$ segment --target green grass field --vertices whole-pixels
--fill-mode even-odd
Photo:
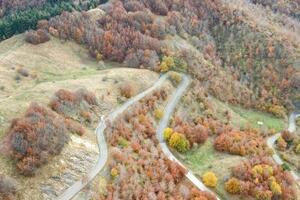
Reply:
[[[214,172],[218,178],[218,182],[217,187],[213,189],[219,196],[220,198],[228,200],[236,200],[240,198],[237,196],[233,196],[227,193],[224,188],[224,184],[226,180],[226,178],[230,176],[230,169],[241,161],[243,157],[231,155],[225,153],[217,152],[214,148],[212,139],[209,139],[203,144],[196,148],[191,149],[191,150],[184,154],[180,154],[179,157],[188,168],[191,169],[198,178],[201,179],[201,177],[205,172],[210,171]]]
[[[252,127],[256,128],[260,128],[260,124],[259,126],[257,122],[263,122],[264,126],[265,126],[270,129],[274,129],[277,132],[282,131],[285,127],[286,121],[285,123],[284,119],[278,118],[267,113],[265,113],[258,111],[245,109],[241,107],[237,106],[232,106],[231,104],[230,108],[242,118],[246,120]],[[243,124],[241,125],[245,125],[247,124]]]
[[[225,111],[229,111],[231,116],[231,125],[232,125],[237,128],[242,128],[248,125],[249,125],[253,128],[262,128],[273,129],[277,132],[281,131],[286,127],[286,123],[284,119],[280,118],[278,118],[270,114],[255,110],[251,109],[246,109],[239,106],[231,105],[220,101],[212,97],[211,96],[211,101],[213,105],[214,109],[214,114],[219,120],[223,120],[225,121],[224,113]],[[258,125],[258,122],[263,122],[263,125]]]

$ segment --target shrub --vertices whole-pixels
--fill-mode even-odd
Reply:
[[[273,175],[273,169],[272,167],[268,165],[264,165],[258,164],[259,165],[255,165],[252,169],[251,172],[254,177],[256,177],[264,175],[269,177]]]
[[[39,104],[32,103],[25,113],[23,117],[18,119],[13,120],[10,127],[4,144],[6,145],[7,150],[7,154],[13,158],[17,161],[17,167],[19,171],[23,174],[27,176],[31,176],[35,174],[37,168],[43,164],[46,163],[49,157],[59,154],[64,146],[65,143],[68,142],[69,136],[66,134],[67,130],[63,122],[62,118],[53,112],[45,108],[38,105]]]
[[[286,110],[283,106],[277,105],[271,105],[268,109],[268,111],[274,115],[275,116],[279,118],[281,118],[285,116],[286,114]]]
[[[171,136],[169,140],[169,145],[173,148],[182,153],[183,153],[189,150],[190,147],[189,142],[185,137],[184,135],[176,132],[174,132]]]
[[[275,181],[271,181],[270,186],[270,188],[273,194],[276,195],[281,195],[282,194],[282,190],[280,185]]]
[[[163,136],[165,141],[166,139],[167,143],[171,137],[171,136],[173,133],[173,129],[169,128],[166,128],[164,131]]]
[[[240,181],[238,179],[234,178],[230,178],[225,184],[225,190],[229,193],[234,194],[238,194],[240,191]]]
[[[157,120],[163,119],[162,118],[164,114],[162,110],[161,109],[157,109],[154,111],[154,115]]]
[[[49,104],[49,107],[53,110],[62,115],[66,118],[71,119],[78,121],[77,120],[81,123],[91,123],[94,117],[92,114],[94,107],[98,105],[98,102],[96,96],[91,92],[85,89],[78,89],[77,91],[73,92],[63,89],[61,89],[57,91],[52,99]]]
[[[119,173],[117,169],[116,168],[112,168],[110,173],[112,178],[114,179],[115,178],[119,175]]]
[[[176,162],[168,160],[167,162],[168,168],[169,169],[172,176],[176,182],[177,182],[182,179],[185,175],[186,173],[186,169],[182,166],[180,165]]]
[[[258,200],[271,200],[273,195],[272,192],[273,191],[265,190],[260,190],[256,192],[255,198]]]
[[[216,150],[221,151],[229,152],[229,153],[243,156],[248,155],[254,155],[266,153],[268,148],[267,147],[264,140],[261,136],[256,133],[252,131],[231,131],[227,133],[223,133],[216,138],[214,142],[214,146]]]
[[[119,145],[124,148],[128,146],[129,145],[129,141],[122,137],[119,137],[118,142]]]
[[[178,132],[182,133],[187,138],[191,145],[195,144],[193,143],[199,144],[203,143],[207,140],[209,131],[205,126],[201,125],[200,121],[195,120],[195,122],[189,122],[189,123],[182,120],[181,119],[181,118],[177,116],[176,116],[174,121],[173,119],[173,126],[175,131]]]
[[[279,150],[283,151],[287,148],[287,144],[285,140],[281,137],[279,137],[276,142],[277,146]]]
[[[289,143],[293,142],[293,141],[295,137],[295,135],[287,130],[286,130],[281,133],[281,137],[285,140],[285,142]]]
[[[49,35],[45,30],[41,29],[40,29],[36,31],[30,31],[25,33],[25,41],[32,44],[36,45],[39,44],[44,43],[50,40],[50,36]]]
[[[162,72],[166,72],[170,70],[171,68],[175,66],[175,63],[173,57],[169,56],[164,56],[160,65],[160,71]]]
[[[176,83],[174,84],[179,84],[181,80],[181,75],[180,74],[176,72],[172,72],[170,75],[171,80],[174,82]]]
[[[134,90],[131,84],[127,82],[125,83],[124,83],[120,86],[120,90],[121,96],[128,98],[131,98],[134,94]]]
[[[216,176],[213,172],[206,172],[202,177],[203,182],[206,186],[210,187],[214,187],[212,188],[216,187],[217,183],[217,179],[218,180]]]
[[[29,74],[28,70],[23,68],[19,68],[17,71],[17,73],[18,73],[23,76],[26,77],[30,76],[29,75]]]

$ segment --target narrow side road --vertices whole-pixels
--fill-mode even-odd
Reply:
[[[274,152],[273,156],[272,156],[274,160],[278,165],[282,165],[284,163],[282,159],[280,157],[276,152],[275,147],[274,149],[274,144],[276,141],[281,135],[281,133],[278,133],[272,136],[267,139],[267,143],[268,147],[272,149]],[[288,131],[292,133],[296,131],[296,118],[300,116],[300,113],[294,112],[289,116],[288,127]],[[299,186],[300,186],[300,178],[295,171],[291,171],[291,173],[293,177]]]
[[[173,94],[170,99],[164,111],[164,115],[156,131],[157,137],[159,139],[160,145],[164,154],[171,160],[178,163],[186,169],[187,169],[187,172],[185,176],[198,188],[203,191],[207,191],[216,195],[209,189],[193,174],[191,170],[188,169],[178,160],[176,158],[169,149],[163,138],[163,134],[164,130],[168,125],[169,120],[175,109],[175,108],[183,94],[189,85],[190,83],[190,79],[187,75],[182,75],[182,80],[176,91]],[[220,200],[218,197],[216,199]]]
[[[169,77],[169,73],[167,73],[160,77],[160,79],[152,86],[146,90],[134,97],[129,100],[105,118],[103,115],[101,118],[101,120],[95,132],[96,133],[99,150],[100,153],[99,156],[97,163],[93,169],[86,175],[76,182],[61,194],[58,198],[58,200],[69,200],[71,199],[79,192],[90,182],[94,179],[94,178],[102,169],[105,165],[106,162],[108,158],[108,150],[107,145],[104,134],[104,130],[106,129],[106,121],[113,122],[119,114],[123,113],[126,109],[153,91],[161,86],[165,80]]]

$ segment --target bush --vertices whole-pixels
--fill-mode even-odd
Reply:
[[[128,98],[130,98],[134,95],[135,91],[134,93],[134,89],[133,87],[130,83],[126,82],[127,83],[124,83],[120,86],[120,90],[121,96]]]
[[[282,194],[282,190],[280,185],[275,181],[271,181],[270,186],[270,188],[273,194],[276,195],[281,195]]]
[[[173,148],[182,153],[183,153],[189,150],[190,147],[189,142],[185,137],[184,135],[176,132],[174,132],[171,136],[169,140],[169,145]]]
[[[44,43],[50,40],[50,36],[49,35],[45,30],[41,29],[40,29],[36,31],[34,31],[32,30],[25,33],[25,41],[32,44],[36,45],[39,44]]]
[[[287,130],[286,130],[281,133],[281,137],[285,140],[285,142],[289,143],[293,142],[293,141],[295,137],[295,135]]]
[[[286,150],[287,146],[287,144],[285,140],[281,137],[279,137],[276,142],[277,146],[280,151],[282,151]]]
[[[162,119],[162,118],[164,114],[164,112],[160,109],[156,109],[154,112],[154,117],[158,120]]]
[[[160,65],[160,71],[162,72],[166,72],[170,70],[171,68],[175,66],[175,63],[173,57],[169,56],[164,56]]]
[[[281,118],[285,116],[286,114],[286,110],[283,106],[277,105],[272,105],[268,108],[268,112],[269,112],[275,116],[279,118]]]
[[[218,180],[216,176],[213,172],[206,172],[202,177],[203,182],[206,186],[210,187],[214,187],[212,188],[216,187],[217,183],[217,179]]]
[[[9,129],[4,143],[7,149],[7,154],[13,158],[17,161],[17,167],[20,172],[26,176],[30,176],[34,175],[38,167],[47,162],[47,161],[51,156],[58,155],[61,151],[65,144],[69,139],[65,125],[62,118],[53,112],[45,108],[38,105],[39,104],[32,103],[25,113],[23,117],[18,119],[13,120]]]
[[[243,156],[248,155],[259,155],[267,152],[267,147],[264,140],[261,136],[254,132],[250,131],[232,131],[228,133],[223,133],[216,138],[214,142],[214,146],[216,150],[221,151],[229,152],[229,153]]]
[[[180,74],[176,72],[172,72],[170,75],[171,80],[176,84],[179,84],[181,80],[181,75]]]
[[[19,68],[17,71],[17,73],[18,73],[23,76],[26,77],[30,76],[29,75],[29,74],[28,70],[23,68]]]
[[[176,182],[178,182],[184,177],[186,173],[186,169],[182,166],[176,162],[174,161],[168,160],[167,162],[168,168],[172,176]]]
[[[112,178],[114,179],[115,178],[119,175],[119,173],[117,169],[116,168],[112,168],[110,173]]]
[[[206,126],[201,125],[200,120],[195,120],[195,122],[189,122],[189,123],[182,120],[180,117],[176,116],[175,119],[174,121],[173,119],[173,126],[175,131],[178,132],[182,133],[187,138],[191,145],[196,144],[194,143],[199,144],[203,143],[207,140],[209,132],[208,128],[204,127]]]
[[[168,142],[169,142],[169,138],[170,140],[172,133],[173,135],[173,129],[169,128],[166,128],[164,131],[163,136],[165,141],[166,140]]]
[[[81,123],[91,123],[93,118],[95,118],[92,113],[94,106],[97,106],[98,104],[97,98],[96,98],[95,94],[85,89],[78,89],[77,91],[73,92],[67,90],[61,89],[57,91],[52,99],[49,104],[50,108],[60,114],[69,119],[77,120]],[[77,126],[78,128],[78,125],[74,125]]]
[[[271,200],[273,195],[272,192],[273,191],[265,190],[260,190],[258,191],[257,191],[255,196],[256,200]]]
[[[234,194],[238,194],[240,191],[240,181],[238,179],[234,178],[230,178],[225,184],[225,190],[229,193]]]
[[[118,142],[119,145],[124,148],[128,146],[129,145],[129,141],[122,137],[119,137]]]

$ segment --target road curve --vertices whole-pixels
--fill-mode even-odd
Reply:
[[[274,161],[279,165],[281,165],[284,163],[283,161],[278,154],[277,154],[275,149],[274,148],[274,144],[276,141],[281,135],[281,133],[278,133],[272,136],[267,139],[267,143],[268,147],[272,149],[275,152],[272,157],[273,157]],[[300,113],[294,112],[289,116],[288,127],[288,131],[291,132],[291,133],[296,131],[296,118],[300,116]],[[293,171],[291,171],[291,173],[293,177],[299,186],[300,186],[300,177]]]
[[[169,77],[169,73],[167,73],[160,77],[160,79],[152,86],[146,90],[134,97],[130,99],[125,103],[105,118],[103,115],[101,118],[101,120],[98,126],[95,131],[97,138],[98,145],[99,149],[99,157],[97,162],[93,169],[86,175],[76,182],[62,193],[58,198],[58,200],[69,200],[71,199],[79,192],[90,182],[94,179],[94,178],[101,170],[105,165],[106,162],[108,158],[108,150],[107,145],[104,134],[104,130],[106,129],[106,121],[113,122],[119,114],[123,113],[127,108],[146,96],[147,95],[152,92],[156,89],[161,86],[164,81]]]
[[[186,169],[187,169],[186,177],[198,188],[203,191],[207,191],[216,195],[210,190],[194,175],[191,170],[188,169],[177,159],[176,158],[169,149],[163,138],[163,134],[164,130],[168,125],[169,120],[174,111],[174,110],[180,99],[190,83],[190,78],[187,76],[182,74],[182,80],[176,91],[174,92],[169,101],[164,111],[164,115],[156,131],[157,137],[159,140],[160,145],[164,154],[171,160],[176,162],[182,166]],[[216,199],[220,200],[218,197]]]

